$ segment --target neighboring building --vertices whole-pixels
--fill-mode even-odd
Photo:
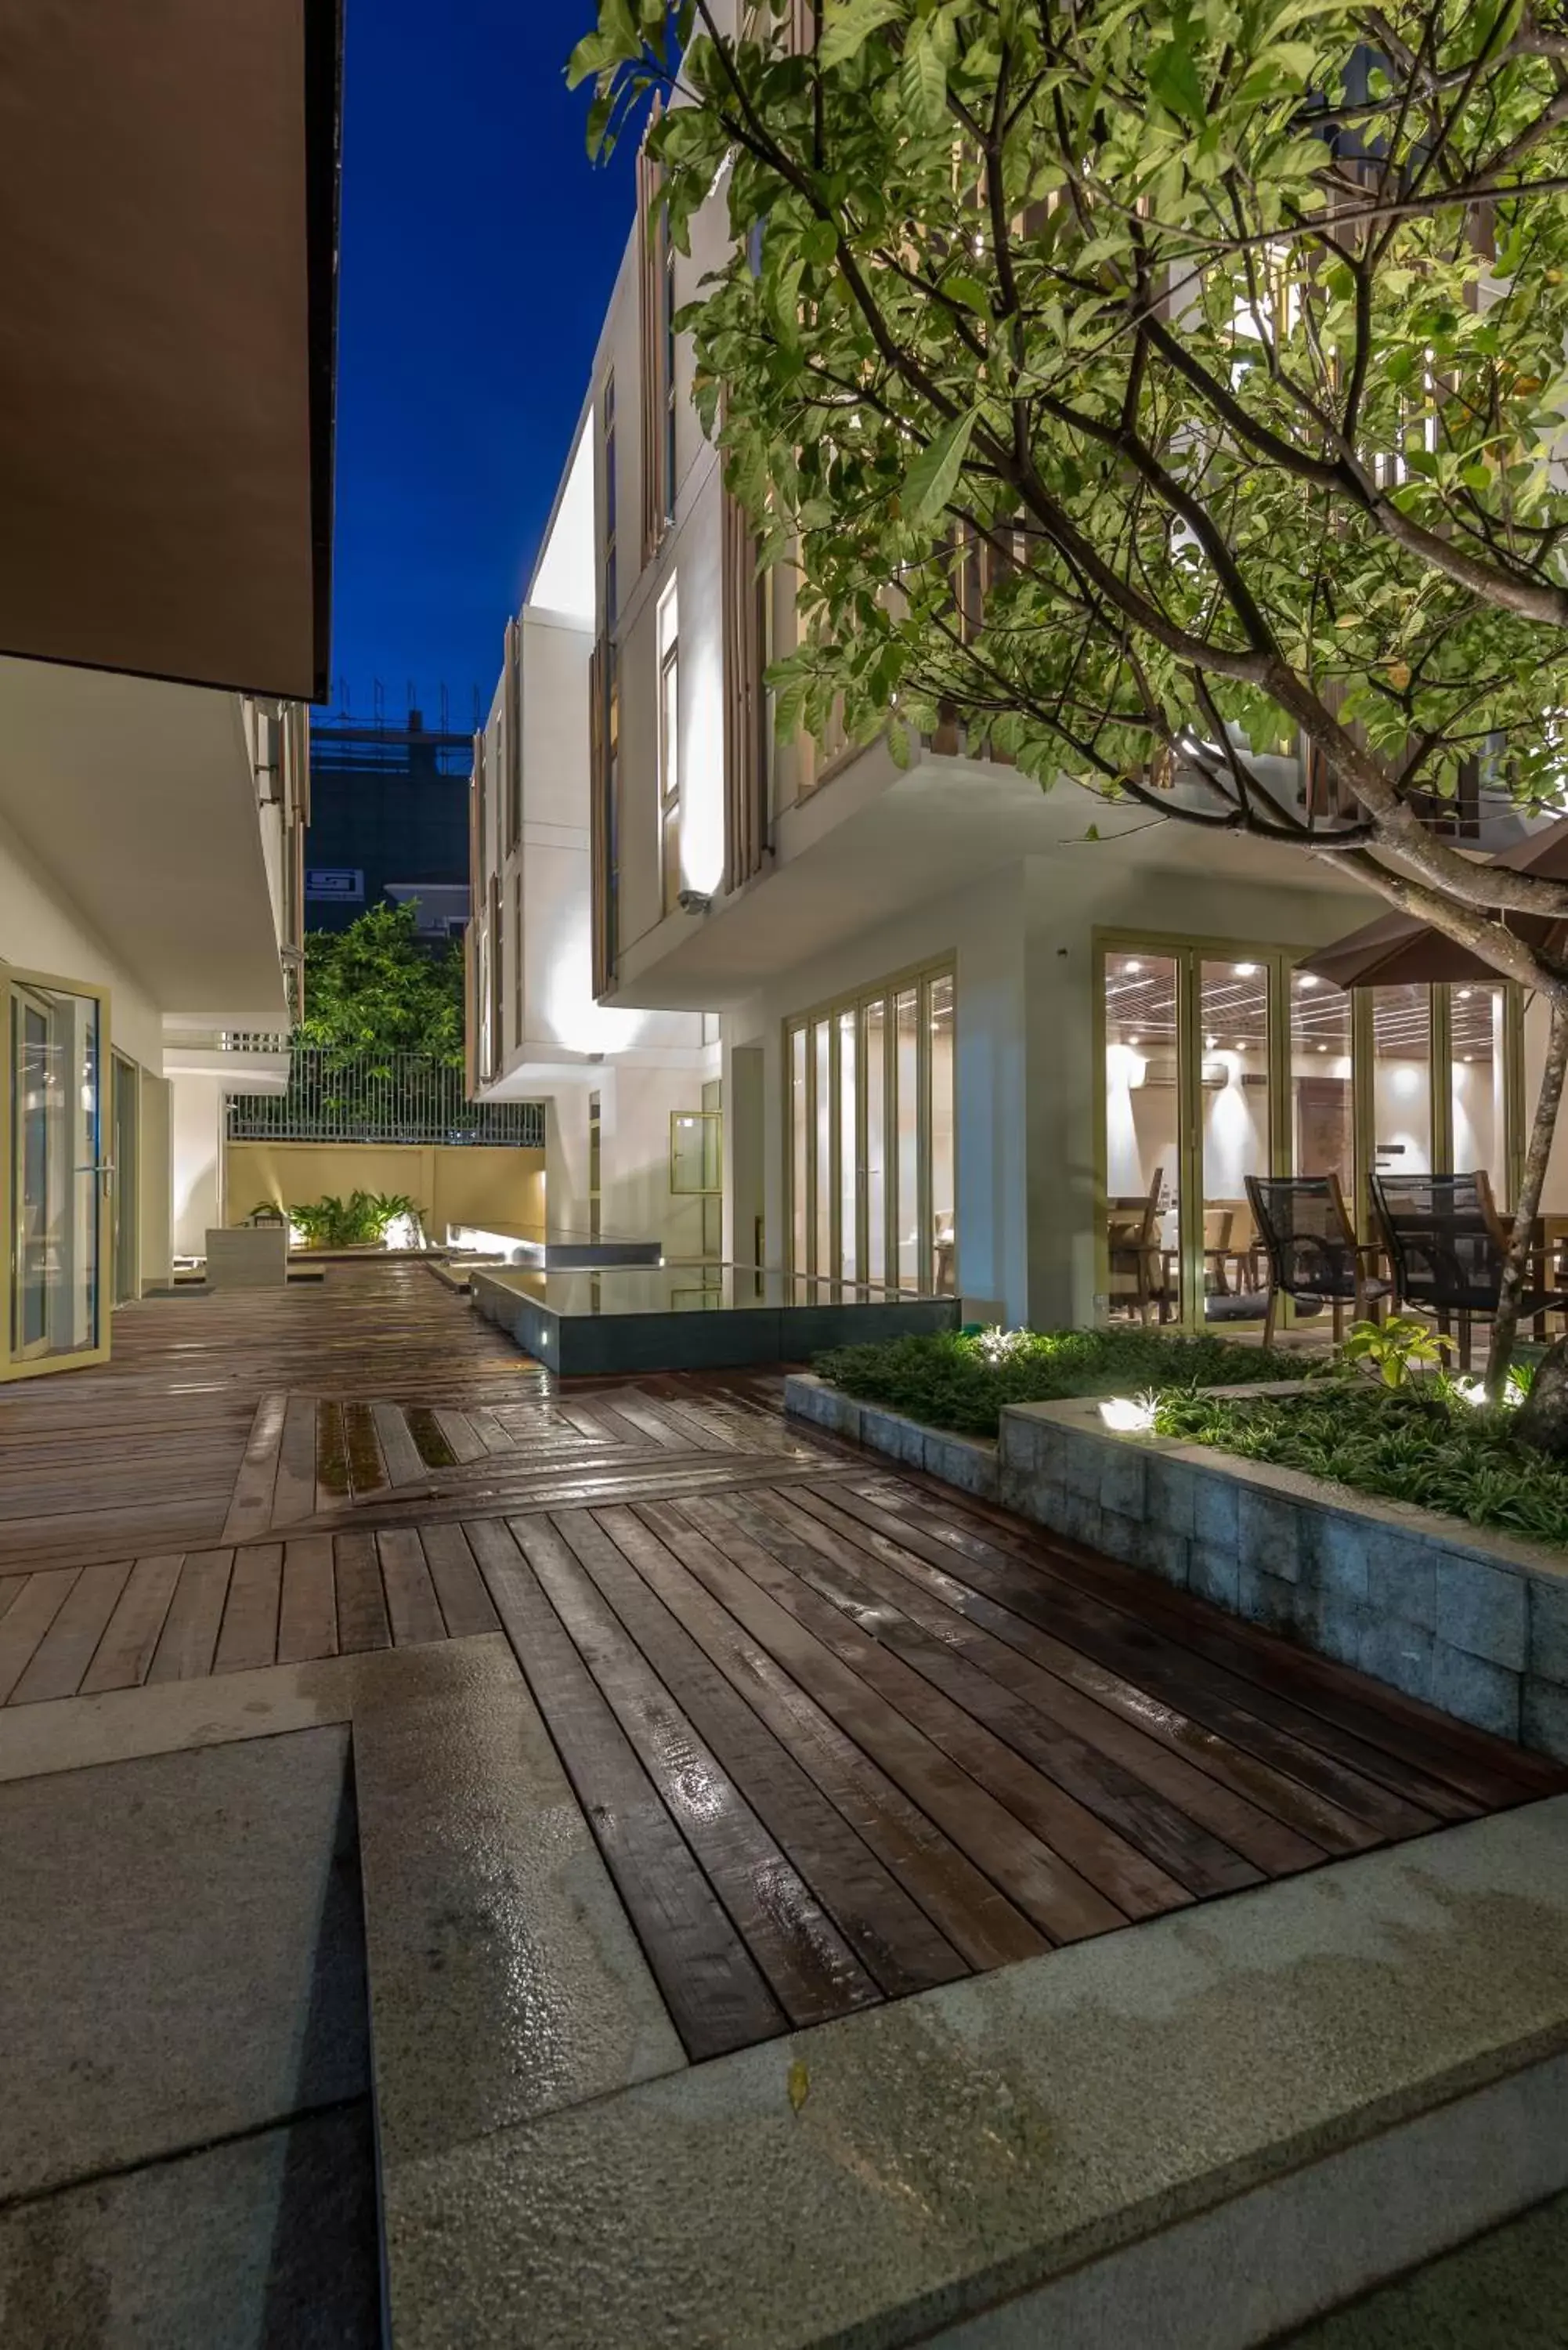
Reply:
[[[1368,1167],[1489,1166],[1503,1196],[1519,1155],[1527,1057],[1522,1008],[1511,988],[1382,989],[1351,999],[1293,971],[1296,959],[1382,910],[1302,857],[1124,814],[1068,783],[1046,793],[947,729],[899,769],[885,745],[774,742],[763,673],[792,643],[794,588],[787,570],[756,582],[751,543],[691,403],[690,353],[670,322],[726,250],[723,184],[692,224],[691,258],[673,253],[649,211],[649,172],[598,348],[582,425],[476,772],[476,916],[470,952],[481,1090],[556,1082],[543,1037],[607,1051],[686,1040],[692,1091],[660,1074],[661,1100],[723,1101],[722,1219],[725,1253],[805,1276],[961,1292],[970,1316],[1082,1324],[1137,1302],[1108,1248],[1116,1203],[1159,1197],[1155,1306],[1195,1323],[1253,1281],[1244,1177],[1273,1168],[1339,1171],[1350,1197]],[[581,1195],[576,1162],[564,1149],[552,1217]],[[722,1048],[696,1046],[719,1014]],[[1312,788],[1304,762],[1280,780]]]
[[[308,930],[342,930],[376,904],[418,900],[420,931],[434,941],[461,934],[470,914],[468,783],[473,743],[469,734],[428,730],[416,709],[402,728],[313,717],[311,727],[312,808],[306,847],[306,920]]]
[[[169,1282],[177,1236],[215,1220],[223,1092],[282,1083],[284,1064],[271,1047],[290,1022],[301,947],[302,847],[309,790],[305,703],[323,689],[327,668],[340,31],[337,5],[262,6],[217,21],[197,0],[176,0],[153,25],[99,0],[67,0],[34,21],[10,62],[13,137],[0,156],[0,197],[9,225],[5,370],[10,426],[0,460],[0,1050],[7,1238],[0,1260],[0,1380],[83,1365],[109,1353],[112,1305]]]

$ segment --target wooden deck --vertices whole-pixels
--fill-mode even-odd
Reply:
[[[149,1302],[117,1316],[112,1367],[0,1392],[0,1703],[19,1704],[504,1628],[545,1716],[691,2054],[699,2057],[1560,1789],[1568,1774],[982,1505],[784,1421],[766,1378],[559,1383],[415,1264],[335,1266],[322,1287]]]

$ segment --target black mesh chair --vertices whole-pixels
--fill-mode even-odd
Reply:
[[[1453,1317],[1458,1319],[1460,1367],[1469,1368],[1472,1317],[1496,1315],[1509,1238],[1495,1206],[1486,1171],[1449,1174],[1372,1175],[1373,1201],[1392,1265],[1399,1302],[1432,1312],[1446,1333]],[[1528,1286],[1521,1301],[1521,1319],[1568,1308],[1568,1293]]]
[[[1378,1253],[1357,1241],[1337,1176],[1246,1178],[1246,1191],[1269,1267],[1270,1283],[1263,1343],[1272,1343],[1281,1296],[1332,1305],[1334,1340],[1343,1336],[1345,1306],[1351,1304],[1357,1318],[1391,1293],[1391,1284],[1370,1272],[1370,1262]]]

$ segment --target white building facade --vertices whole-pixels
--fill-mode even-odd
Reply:
[[[792,641],[794,592],[787,569],[757,579],[749,538],[691,402],[691,354],[670,322],[727,249],[722,183],[693,223],[690,258],[670,249],[643,166],[638,219],[616,282],[566,480],[508,662],[522,679],[523,804],[512,852],[488,777],[508,720],[498,691],[475,798],[480,1089],[565,1087],[550,1050],[595,1045],[616,1075],[636,1065],[659,1109],[722,1106],[722,1247],[726,1258],[816,1281],[958,1294],[967,1318],[1060,1326],[1135,1309],[1197,1325],[1257,1285],[1247,1176],[1334,1171],[1365,1210],[1368,1170],[1487,1166],[1503,1200],[1521,1148],[1526,1055],[1524,1009],[1511,988],[1391,988],[1346,996],[1295,969],[1301,958],[1383,910],[1302,856],[1115,809],[1067,782],[1045,792],[950,727],[898,768],[886,746],[775,740],[763,676]],[[1155,1248],[1134,1283],[1117,1249],[1118,1215],[1153,1201]],[[563,1198],[576,1199],[572,1148],[562,1135]],[[548,777],[531,783],[530,741]],[[1311,789],[1304,759],[1285,781]]]

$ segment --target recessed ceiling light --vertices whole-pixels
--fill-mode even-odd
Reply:
[[[1462,987],[1458,990],[1457,1000],[1461,1002],[1468,1001],[1473,993],[1469,987]]]
[[[1296,983],[1303,988],[1310,988],[1317,985],[1317,980],[1314,974],[1303,972],[1296,975]]]
[[[1258,967],[1254,962],[1238,962],[1234,967],[1235,976],[1248,978],[1256,974]]]
[[[1124,967],[1128,973],[1137,973],[1143,969],[1140,962],[1137,960],[1129,960]]]
[[[1128,1037],[1127,1042],[1129,1046],[1136,1047],[1140,1044],[1140,1037],[1135,1035]]]

